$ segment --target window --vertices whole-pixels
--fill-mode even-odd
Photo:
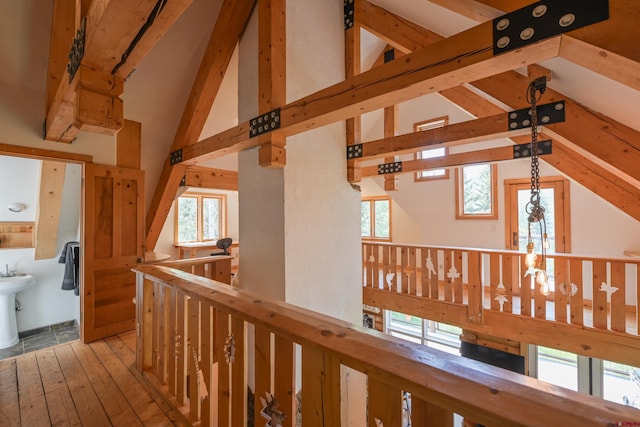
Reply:
[[[449,179],[449,173],[448,169],[442,168],[440,169],[436,169],[424,170],[417,172],[414,177],[414,182],[428,181],[440,179]],[[445,116],[414,124],[414,132],[424,131],[441,127],[448,125],[448,116]],[[427,149],[420,151],[415,154],[415,159],[430,159],[447,156],[448,152],[448,148],[444,147],[438,147],[440,148]]]
[[[460,336],[463,330],[458,327],[397,312],[386,310],[385,332],[393,336],[453,354],[460,355]]]
[[[361,204],[361,237],[368,239],[375,239],[391,241],[391,199],[385,196],[379,197],[363,198]]]
[[[224,235],[226,204],[226,199],[224,195],[187,193],[177,199],[176,207],[175,228],[175,243],[208,241],[217,240]]]
[[[497,219],[497,179],[496,166],[488,164],[479,164],[456,169],[456,219]]]

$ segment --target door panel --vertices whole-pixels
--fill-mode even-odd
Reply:
[[[84,191],[85,209],[83,233],[84,241],[84,284],[82,296],[83,323],[82,336],[84,342],[90,342],[108,336],[135,329],[135,308],[133,301],[135,294],[135,275],[131,270],[144,256],[144,172],[139,170],[100,165],[87,164],[85,171]]]

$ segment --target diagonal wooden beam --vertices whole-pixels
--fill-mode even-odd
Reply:
[[[454,87],[482,76],[489,76],[505,70],[509,70],[556,56],[558,52],[560,36],[555,37],[499,55],[492,54],[492,27],[488,22],[407,55],[400,61],[393,61],[286,105],[281,109],[281,128],[276,131],[288,136],[326,125],[427,94]],[[211,158],[257,145],[248,136],[249,123],[243,123],[237,127],[201,141],[183,150],[182,160],[192,164],[200,159]]]
[[[255,5],[255,0],[225,0],[222,5],[190,94],[170,150],[172,152],[193,146],[197,141],[203,129],[227,69],[234,50]],[[186,165],[176,164],[172,165],[167,157],[147,214],[146,221],[147,232],[146,243],[150,251],[154,248],[186,170]]]
[[[425,46],[442,40],[443,37],[391,12],[388,11],[365,0],[355,0],[354,11],[355,19],[361,27],[375,35],[394,47],[405,53],[413,51]]]
[[[512,136],[530,134],[530,128],[515,130],[509,130],[509,121],[507,112],[492,116],[453,124],[438,128],[380,139],[362,144],[362,160],[377,159],[391,155],[398,155],[412,153],[425,148],[445,147],[454,146]]]
[[[567,121],[546,126],[546,132],[554,138],[562,141],[564,145],[570,145],[595,160],[599,159],[603,162],[602,166],[636,186],[640,186],[640,170],[637,166],[640,162],[640,132],[630,128],[612,119],[592,111],[547,87],[542,102],[552,102],[565,99],[565,104]],[[525,92],[529,82],[528,78],[516,72],[510,71],[473,82],[473,86],[513,108],[524,108],[528,105],[525,99]]]

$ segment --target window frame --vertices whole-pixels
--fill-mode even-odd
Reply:
[[[226,194],[199,192],[186,192],[175,199],[174,214],[174,244],[185,243],[189,243],[212,242],[224,237],[227,233],[226,227],[227,205]],[[197,240],[179,241],[179,198],[196,198],[196,230]],[[218,239],[204,239],[204,227],[203,204],[203,199],[216,199],[220,201],[219,230],[220,234]]]
[[[497,168],[496,164],[481,163],[472,166],[485,165],[490,165],[491,207],[492,212],[488,214],[468,214],[463,212],[464,206],[464,192],[462,175],[463,173],[464,167],[455,168],[455,204],[456,219],[471,219],[494,220],[498,220],[498,187],[497,183],[498,177]]]
[[[368,197],[361,197],[361,206],[363,202],[368,202],[370,210],[370,236],[366,237],[361,235],[361,239],[365,241],[378,241],[392,242],[392,201],[391,197],[387,196],[370,196]],[[386,200],[389,205],[389,237],[375,237],[375,201]]]
[[[442,116],[419,122],[413,124],[414,132],[421,132],[446,126],[449,124],[449,116]],[[422,173],[428,170],[421,170],[414,173],[414,182],[424,182],[449,179],[449,169],[447,168],[430,169],[429,172],[443,170],[445,174],[438,176],[422,176]],[[423,158],[421,156],[423,151],[427,151],[431,149],[443,148],[444,152],[443,156],[438,156],[438,158],[442,157],[446,157],[449,153],[448,147],[439,147],[435,148],[428,148],[422,149],[414,153],[414,159],[419,160]],[[442,122],[441,126],[435,125],[440,122]]]

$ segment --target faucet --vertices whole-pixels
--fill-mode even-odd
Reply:
[[[9,269],[8,264],[5,264],[5,270],[4,272],[0,272],[0,277],[11,277],[15,275],[15,273],[14,272],[10,272]]]

